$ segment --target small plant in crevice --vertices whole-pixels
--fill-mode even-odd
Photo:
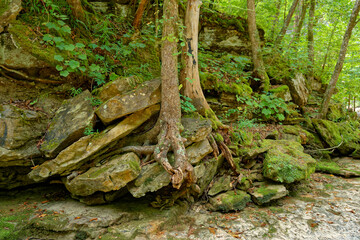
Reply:
[[[196,109],[194,105],[192,104],[192,100],[188,97],[180,94],[181,108],[181,110],[185,113],[192,113],[196,111]]]
[[[74,97],[78,95],[81,93],[82,93],[82,88],[75,89],[77,88],[73,87],[70,89],[70,94],[73,98]]]
[[[99,134],[99,132],[97,129],[96,132],[92,126],[92,124],[88,124],[84,131],[84,135],[87,136],[92,135],[96,136],[95,135]]]

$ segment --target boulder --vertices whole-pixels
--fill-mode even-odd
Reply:
[[[264,177],[268,178],[277,182],[286,183],[290,183],[301,180],[306,179],[315,171],[316,161],[310,155],[303,153],[304,149],[300,143],[292,141],[282,140],[274,140],[266,139],[262,141],[262,146],[270,146],[270,147],[266,154],[263,163],[263,173]]]
[[[213,179],[216,173],[221,161],[220,156],[219,159],[213,158],[203,162],[195,167],[194,168],[194,172],[197,179],[197,183],[195,183],[199,186],[200,190],[198,196],[201,196],[207,188]]]
[[[301,107],[305,106],[307,104],[309,93],[309,91],[306,85],[306,80],[303,74],[299,73],[297,73],[294,79],[289,80],[287,84],[290,90],[291,95],[294,102],[296,104]]]
[[[127,183],[135,179],[140,173],[140,160],[135,153],[130,152],[120,156],[116,156],[112,157],[109,161],[102,165],[97,167],[93,167],[84,173],[79,175],[72,179],[66,177],[65,184],[66,188],[74,195],[83,196],[88,196],[98,191],[105,192],[115,191],[125,187]]]
[[[334,159],[330,161],[318,161],[316,167],[316,171],[323,172],[331,174],[339,175],[345,177],[360,177],[360,161],[345,157],[346,158],[340,158]]]
[[[55,159],[47,161],[30,172],[29,176],[36,181],[40,181],[54,175],[59,175],[63,176],[69,174],[91,159],[96,154],[107,148],[111,144],[126,136],[160,110],[159,104],[137,112],[131,115],[116,125],[108,128],[99,134],[97,135],[91,135],[83,137],[62,151]]]
[[[188,157],[188,161],[193,165],[197,165],[203,158],[212,152],[213,152],[213,150],[208,140],[206,139],[200,142],[197,142],[193,144],[186,148],[186,156]]]
[[[241,210],[245,208],[247,203],[251,202],[251,198],[250,195],[243,191],[237,190],[236,192],[234,191],[230,191],[217,195],[216,197],[210,198],[210,202],[212,206],[212,208],[216,211],[227,212]]]
[[[316,140],[315,136],[309,132],[305,130],[299,125],[284,125],[282,129],[281,130],[281,134],[282,132],[280,139],[288,140],[292,140],[300,143],[303,145],[307,144]]]
[[[277,86],[269,90],[269,92],[273,94],[274,96],[278,98],[282,98],[284,101],[288,102],[292,100],[292,99],[289,88],[287,85],[280,85],[282,86]]]
[[[91,1],[93,2],[89,2],[95,11],[102,14],[107,13],[108,13],[109,9],[110,9],[110,5],[109,2],[95,1]]]
[[[252,199],[256,204],[261,205],[270,201],[281,198],[287,195],[288,193],[287,189],[283,185],[266,182],[256,182],[258,183],[254,183],[254,185],[249,192],[249,193],[252,197]]]
[[[140,175],[138,176],[136,180],[132,182],[127,185],[129,191],[134,197],[139,198],[145,196],[146,193],[150,192],[154,192],[170,184],[171,180],[171,175],[167,172],[165,170],[159,163],[152,163],[154,164],[149,164],[142,167]]]
[[[22,147],[19,149],[11,150],[4,148],[0,147],[0,167],[19,166],[32,166],[34,165],[41,164],[43,161],[41,154],[36,145],[36,141],[30,141],[26,146]]]
[[[215,180],[212,186],[208,192],[209,197],[210,196],[213,196],[219,193],[224,192],[231,190],[232,186],[231,185],[231,177],[228,175],[223,175]]]
[[[135,76],[132,76],[128,77],[121,77],[118,79],[108,83],[99,90],[98,91],[98,97],[104,102],[105,102],[113,97],[118,96],[116,95],[121,95],[134,89],[134,87],[138,84],[140,80]]]
[[[129,18],[127,17],[132,16],[132,8],[130,4],[125,4],[131,1],[129,0],[116,0],[114,1],[118,3],[115,3],[115,12],[116,16],[122,17],[124,19]]]
[[[96,111],[97,116],[99,117],[104,124],[108,125],[115,120],[132,113],[146,108],[156,104],[161,101],[161,87],[160,89],[161,82],[160,78],[155,80],[149,81],[142,84],[137,88],[134,91],[113,97],[101,105]]]
[[[84,136],[84,132],[86,128],[92,128],[94,124],[95,117],[93,108],[91,104],[91,100],[92,96],[88,90],[87,90],[73,98],[64,101],[61,107],[57,111],[53,119],[51,120],[49,128],[45,136],[43,144],[41,146],[40,150],[46,157],[50,158],[54,157],[61,151],[79,139]]]
[[[0,189],[12,189],[17,187],[29,185],[34,183],[34,181],[30,179],[27,175],[31,170],[30,167],[1,167],[0,170]]]
[[[12,20],[16,19],[17,16],[22,9],[22,5],[21,7],[22,1],[20,0],[1,0],[0,3],[0,32],[1,34],[4,30]]]
[[[185,138],[190,142],[200,142],[204,140],[211,133],[212,129],[211,121],[209,119],[191,118],[186,117],[181,119],[181,122],[184,128],[184,130],[181,134],[181,136]]]
[[[327,117],[328,120],[337,122],[338,121],[345,118],[346,114],[345,110],[341,104],[339,103],[331,103],[328,110]]]

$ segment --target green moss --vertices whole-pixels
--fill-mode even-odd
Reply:
[[[218,142],[223,142],[224,140],[223,136],[219,133],[216,133],[214,137],[216,141],[216,142],[220,143]]]
[[[0,16],[6,11],[8,10],[9,6],[9,1],[7,0],[0,0]]]

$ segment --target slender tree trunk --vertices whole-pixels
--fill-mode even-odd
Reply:
[[[294,0],[290,9],[287,16],[283,26],[275,42],[275,45],[279,45],[281,43],[284,36],[290,23],[292,17],[298,4],[299,0]]]
[[[327,88],[320,108],[318,117],[321,118],[325,118],[328,110],[329,103],[336,86],[337,81],[341,72],[346,54],[349,41],[351,37],[353,28],[354,28],[357,23],[356,19],[359,13],[360,7],[360,0],[356,0],[348,25],[344,36],[340,51],[338,60],[329,84]]]
[[[314,81],[314,36],[313,32],[315,17],[315,0],[310,0],[309,18],[308,29],[308,55],[309,63],[308,70],[308,74],[307,78],[308,86],[312,86],[311,85],[310,83]]]
[[[332,39],[335,33],[338,23],[337,21],[333,28],[331,33],[329,39],[326,51],[323,62],[320,76],[321,78],[324,72],[327,61],[327,60],[330,50],[332,43]]]
[[[134,20],[133,22],[133,26],[135,29],[139,29],[142,18],[146,7],[149,2],[149,0],[141,0],[137,10],[135,14]]]
[[[259,43],[259,37],[256,25],[255,0],[247,0],[248,18],[247,17],[248,25],[249,35],[251,43],[252,55],[252,57],[254,65],[254,73],[255,77],[259,78],[262,82],[261,89],[268,92],[270,83],[269,78],[266,72],[262,58],[259,52],[260,48]]]
[[[300,35],[303,25],[305,19],[306,13],[308,6],[308,0],[303,0],[301,11],[299,18],[299,20],[296,26],[294,34],[293,42],[298,42],[300,37]]]
[[[280,13],[280,9],[282,2],[282,0],[278,0],[277,3],[276,7],[276,11],[273,21],[273,23],[271,31],[270,40],[273,40],[275,35],[276,27],[277,23],[278,25]]]
[[[356,110],[356,98],[354,95],[353,102],[353,107],[355,113]]]
[[[190,186],[195,180],[193,173],[193,168],[187,160],[185,153],[184,141],[180,135],[181,117],[181,110],[180,103],[178,74],[177,65],[177,56],[174,55],[177,52],[176,29],[178,17],[178,4],[176,0],[165,0],[163,8],[164,10],[163,35],[163,43],[161,51],[162,63],[161,71],[162,87],[162,95],[160,117],[160,127],[161,127],[158,144],[154,152],[155,159],[160,162],[166,171],[172,175],[172,181],[173,187],[179,189],[185,180]],[[174,167],[170,165],[167,158],[167,154],[171,147],[175,156],[175,162]]]
[[[82,0],[66,0],[70,7],[72,12],[73,16],[81,21],[85,22],[85,13],[82,6],[81,1]]]

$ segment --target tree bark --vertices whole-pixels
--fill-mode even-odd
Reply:
[[[311,85],[310,83],[314,81],[314,36],[313,32],[315,17],[315,0],[310,0],[309,18],[308,29],[308,55],[309,63],[310,63],[308,67],[308,74],[307,78],[308,86],[312,86]]]
[[[275,42],[275,45],[279,45],[281,43],[284,36],[290,23],[292,17],[295,11],[298,4],[299,0],[294,0],[285,20],[282,28]]]
[[[81,0],[66,0],[69,5],[72,12],[73,16],[81,21],[85,22],[85,13],[81,3]]]
[[[296,26],[294,36],[294,42],[298,42],[300,37],[300,35],[303,25],[305,19],[306,13],[308,6],[308,0],[303,0],[303,2],[300,15],[299,18],[299,20]]]
[[[323,62],[320,76],[321,78],[324,72],[327,61],[327,60],[330,50],[332,42],[332,39],[335,33],[338,23],[337,21],[333,28],[329,38],[329,40],[326,51]]]
[[[134,20],[133,22],[133,26],[135,29],[139,29],[142,18],[146,7],[149,2],[149,0],[141,0],[137,10],[135,14]]]
[[[360,0],[356,0],[346,31],[344,36],[339,55],[338,60],[329,84],[326,90],[321,106],[319,111],[318,118],[325,118],[328,110],[329,103],[336,86],[337,81],[341,72],[346,54],[349,41],[351,37],[353,28],[354,28],[357,23],[356,19],[359,13],[360,7]]]
[[[256,0],[247,0],[248,18],[247,17],[248,24],[248,28],[250,40],[251,42],[252,56],[254,67],[254,76],[260,79],[262,83],[260,88],[265,91],[268,91],[270,83],[269,78],[266,72],[262,58],[259,52],[260,47],[259,44],[259,37],[256,25],[255,1]]]
[[[163,7],[164,14],[163,31],[163,43],[161,51],[162,66],[161,67],[162,91],[162,95],[160,117],[160,131],[158,144],[154,152],[155,159],[160,162],[167,172],[172,175],[172,181],[173,187],[179,189],[185,180],[189,185],[195,182],[195,178],[193,174],[193,166],[187,161],[185,153],[184,141],[180,135],[181,121],[181,112],[179,91],[178,86],[179,86],[177,64],[177,58],[175,54],[177,50],[176,26],[178,18],[178,5],[176,0],[165,0]],[[171,147],[175,156],[174,168],[168,161],[167,154]]]

